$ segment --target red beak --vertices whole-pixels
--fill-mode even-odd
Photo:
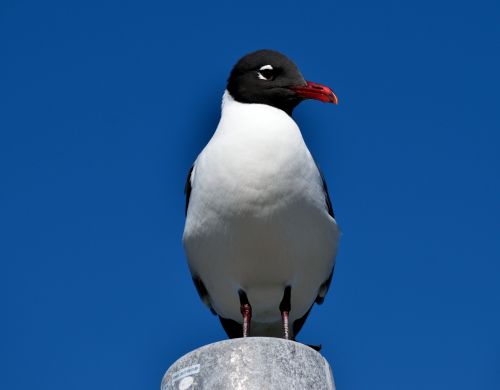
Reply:
[[[290,87],[299,97],[306,99],[313,99],[328,103],[338,104],[338,99],[332,90],[328,87],[314,82],[306,81],[307,84],[304,86]]]

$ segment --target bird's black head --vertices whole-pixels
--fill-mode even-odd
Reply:
[[[257,103],[266,104],[281,109],[291,115],[294,108],[304,99],[314,99],[337,104],[337,99],[329,87],[314,83],[305,81],[297,66],[286,56],[278,52],[270,50],[260,50],[249,54],[240,59],[232,70],[228,80],[227,89],[235,100],[244,103]]]

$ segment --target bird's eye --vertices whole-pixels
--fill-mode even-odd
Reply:
[[[264,65],[258,70],[257,74],[259,79],[264,80],[268,80],[266,81],[272,80],[274,79],[275,73],[273,67],[270,65]]]

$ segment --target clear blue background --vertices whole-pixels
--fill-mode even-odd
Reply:
[[[226,338],[215,317],[202,305],[191,282],[181,245],[184,216],[183,186],[188,169],[217,124],[221,97],[229,70],[240,56],[259,48],[279,49],[296,61],[306,78],[332,86],[340,99],[339,107],[307,101],[294,114],[328,181],[343,236],[332,290],[323,306],[314,309],[299,339],[307,343],[323,343],[323,353],[333,365],[338,390],[395,389],[500,389],[500,226],[500,160],[499,156],[500,30],[498,1],[396,1],[264,2],[236,2],[26,1],[3,0],[0,6],[0,197],[1,389],[158,389],[163,372],[177,358],[196,347]]]

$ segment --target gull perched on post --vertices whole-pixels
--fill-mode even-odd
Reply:
[[[229,337],[270,336],[294,339],[304,323],[314,303],[322,303],[331,283],[340,233],[335,218],[326,183],[303,139],[299,128],[292,118],[293,109],[303,100],[310,99],[337,104],[337,98],[330,88],[320,84],[305,81],[297,66],[283,54],[269,50],[261,50],[249,54],[239,60],[231,72],[223,98],[221,119],[212,138],[196,159],[189,173],[186,185],[186,220],[183,242],[195,286],[202,300],[220,319],[222,325]]]

